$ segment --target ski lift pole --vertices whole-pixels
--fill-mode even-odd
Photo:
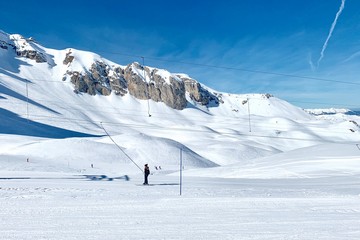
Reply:
[[[109,134],[103,126],[101,121],[100,123],[101,127],[104,131],[106,134],[111,140],[122,152],[133,164],[137,166],[137,169],[138,167],[140,171],[143,172],[143,169],[137,164],[135,163],[137,162],[133,161],[133,159],[127,154],[126,153],[113,139]]]
[[[360,150],[359,144],[356,144],[357,148]]]
[[[247,98],[248,110],[248,120],[249,128],[249,132],[251,132],[251,125],[250,110],[250,100],[251,99]]]
[[[182,194],[182,168],[183,170],[182,163],[182,148],[180,148],[180,190],[179,188],[180,192],[180,197]]]

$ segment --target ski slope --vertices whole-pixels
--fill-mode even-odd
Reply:
[[[301,178],[293,179],[232,179],[184,177],[181,197],[179,193],[179,178],[158,174],[149,176],[150,186],[137,185],[142,181],[141,175],[132,175],[131,180],[96,181],[88,179],[79,174],[74,175],[47,173],[0,172],[2,176],[9,179],[0,179],[0,217],[2,221],[0,232],[2,239],[111,239],[260,239],[324,239],[328,240],[349,239],[354,240],[359,238],[360,208],[359,202],[360,196],[359,176],[333,177],[310,179]]]
[[[48,61],[41,63],[18,56],[13,52],[0,47],[0,215],[1,221],[0,236],[4,239],[253,239],[360,239],[360,184],[360,116],[346,114],[348,110],[304,110],[268,94],[252,93],[239,95],[218,92],[205,86],[211,93],[216,92],[223,102],[217,106],[203,106],[188,97],[188,107],[181,111],[172,109],[162,103],[137,99],[128,94],[122,97],[113,94],[106,96],[75,93],[72,83],[63,77],[66,71],[81,71],[88,69],[94,61],[101,61],[114,67],[122,65],[109,61],[94,53],[71,49],[58,50],[46,48],[33,41],[26,41],[19,35],[10,36],[0,31],[0,41],[7,42],[14,40],[25,49],[40,51]],[[151,167],[150,186],[141,186],[143,176],[140,170],[146,162]],[[63,61],[70,50],[77,59],[70,66],[64,65]],[[166,80],[175,75],[165,70],[158,70]],[[182,164],[183,183],[180,187],[180,160]]]

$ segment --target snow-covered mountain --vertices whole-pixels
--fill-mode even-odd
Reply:
[[[360,141],[360,117],[356,115],[323,115],[316,111],[304,110],[275,97],[270,94],[245,94],[241,95],[224,93],[214,90],[185,74],[171,73],[166,70],[134,63],[119,65],[94,53],[73,49],[56,50],[44,47],[31,38],[26,38],[18,34],[9,34],[0,31],[0,167],[9,170],[67,171],[87,170],[94,165],[103,171],[118,171],[117,163],[132,165],[131,160],[139,165],[143,164],[176,166],[179,161],[179,154],[181,150],[186,168],[231,167],[231,169],[240,169],[261,162],[275,161],[276,157],[296,151],[296,155],[306,154],[308,147],[313,153],[319,145],[324,153],[328,143],[331,149],[353,146],[356,152],[356,146]],[[242,177],[242,172],[232,170],[231,177]],[[24,159],[34,160],[32,165],[27,164]]]

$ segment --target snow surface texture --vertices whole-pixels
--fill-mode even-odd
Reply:
[[[82,71],[89,68],[94,61],[101,61],[114,67],[120,66],[93,53],[71,49],[74,60],[70,66],[62,64],[69,49],[61,50],[48,49],[32,41],[30,45],[21,35],[9,35],[0,31],[1,44],[14,43],[42,52],[47,56],[48,62],[40,63],[18,56],[11,49],[0,48],[0,199],[0,239],[253,239],[360,239],[360,142],[359,115],[346,113],[350,110],[303,110],[284,101],[266,94],[249,94],[239,95],[216,92],[223,102],[217,107],[201,106],[189,98],[188,107],[181,111],[172,109],[161,103],[136,99],[128,94],[122,97],[112,94],[108,96],[76,94],[70,80],[61,81],[67,70]],[[143,174],[140,170],[146,162],[151,167],[150,186],[141,186]],[[168,79],[176,75],[160,69],[159,74]],[[181,198],[179,172],[181,160],[183,182]],[[211,92],[215,91],[203,86]]]
[[[346,239],[357,240],[360,235],[360,195],[359,177],[333,177],[313,179],[273,179],[267,180],[195,178],[189,177],[184,178],[183,195],[179,196],[178,178],[161,175],[150,175],[150,186],[135,185],[143,179],[136,177],[127,181],[121,180],[107,181],[106,179],[97,181],[78,175],[35,173],[26,174],[20,173],[1,172],[2,176],[10,179],[0,179],[0,197],[1,239],[130,239],[272,239],[276,240],[281,239],[322,239],[331,240]],[[30,177],[22,180],[21,177]]]

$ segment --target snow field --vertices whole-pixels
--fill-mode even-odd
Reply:
[[[360,195],[359,176],[352,178],[335,178],[287,181],[279,180],[236,180],[193,178],[184,178],[183,195],[179,196],[178,178],[161,175],[150,176],[150,186],[137,185],[142,182],[142,176],[138,174],[131,176],[130,181],[119,180],[109,181],[92,181],[80,176],[64,175],[46,176],[41,179],[42,173],[32,174],[31,179],[0,179],[0,217],[2,221],[0,232],[2,239],[122,239],[331,239],[358,239],[360,232],[359,226],[360,220]],[[26,176],[26,172],[18,172],[17,176]],[[8,172],[4,174],[11,178]]]
[[[103,62],[113,67],[120,66],[93,53],[71,49],[75,59],[69,66],[62,63],[70,49],[61,50],[47,49],[33,42],[28,43],[18,35],[13,36],[29,50],[35,49],[46,55],[48,63],[37,63],[33,60],[17,57],[15,52],[0,49],[0,239],[12,240],[23,239],[235,239],[295,239],[354,240],[360,239],[360,140],[359,115],[345,115],[346,110],[331,110],[333,115],[313,115],[278,98],[265,94],[230,94],[218,92],[203,86],[224,101],[217,107],[200,105],[190,99],[186,109],[178,111],[153,101],[139,100],[127,94],[123,96],[92,96],[81,93],[75,94],[69,79],[62,81],[66,71],[84,71],[97,61]],[[150,186],[142,186],[143,175],[131,160],[141,167],[147,162],[151,168]],[[183,193],[180,197],[179,169],[180,151],[183,158]],[[167,80],[174,74],[159,69],[157,73]],[[10,42],[10,36],[0,31],[0,40]],[[105,128],[121,150],[107,137]],[[134,72],[142,77],[143,71],[134,68]],[[162,170],[155,170],[153,166],[161,166]],[[125,176],[129,176],[131,181],[125,181]]]

